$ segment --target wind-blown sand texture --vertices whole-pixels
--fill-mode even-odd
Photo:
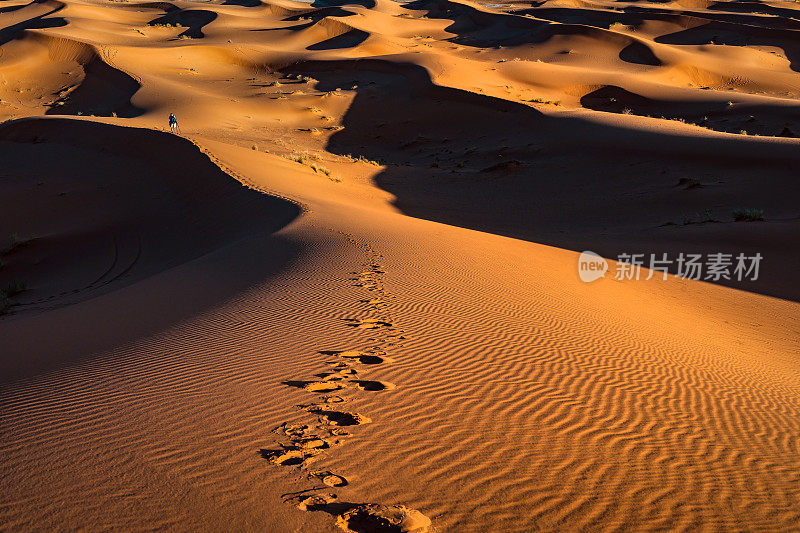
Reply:
[[[800,112],[800,8],[787,1],[612,1],[553,0],[482,5],[463,0],[312,2],[273,0],[122,2],[91,0],[0,0],[0,181],[0,284],[9,296],[0,315],[0,529],[12,531],[448,531],[793,530],[800,524],[800,255]],[[678,278],[582,283],[576,261],[582,249],[610,257],[633,252],[762,253],[764,260],[759,281],[709,283]],[[731,212],[744,207],[764,210],[764,222],[734,222]],[[177,115],[180,135],[168,133],[167,114]]]

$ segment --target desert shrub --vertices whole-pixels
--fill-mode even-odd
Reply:
[[[8,283],[2,290],[2,294],[7,298],[12,297],[26,290],[28,286],[23,282],[15,282]]]
[[[735,221],[764,221],[764,214],[763,210],[759,209],[750,208],[748,209],[737,209],[733,211],[733,217]]]

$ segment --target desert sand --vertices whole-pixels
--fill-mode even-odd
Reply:
[[[209,1],[0,0],[0,285],[4,290],[0,318],[0,531],[391,531],[422,532],[551,531],[790,531],[800,525],[800,178],[800,9],[789,1],[583,1],[476,3],[465,0]],[[759,280],[614,279],[619,253],[761,253]],[[606,277],[586,284],[578,276],[578,257],[588,249],[610,260]],[[755,209],[763,220],[735,221],[736,209]]]

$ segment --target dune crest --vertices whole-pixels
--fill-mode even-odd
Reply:
[[[0,157],[0,305],[0,452],[3,458],[0,528],[12,530],[370,531],[791,530],[800,522],[800,290],[798,271],[800,133],[797,5],[787,1],[476,2],[468,0],[239,0],[127,2],[100,0],[3,0],[0,4]],[[697,281],[643,267],[638,280],[621,276],[620,254],[674,258],[682,254],[763,256],[758,279],[703,275]],[[604,277],[580,281],[580,252],[607,264]]]

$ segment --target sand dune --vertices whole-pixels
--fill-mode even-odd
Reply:
[[[0,321],[1,530],[361,531],[793,530],[800,521],[800,328],[797,283],[799,134],[796,5],[789,2],[667,1],[604,2],[572,0],[483,4],[462,0],[147,2],[2,0],[0,9],[0,228],[0,284],[5,293]],[[759,280],[612,280],[618,253],[762,253],[764,259]],[[578,278],[578,253],[590,249],[612,260],[607,278],[586,284]],[[736,209],[762,210],[764,221],[735,221]],[[168,133],[167,114],[178,117],[179,135]]]

